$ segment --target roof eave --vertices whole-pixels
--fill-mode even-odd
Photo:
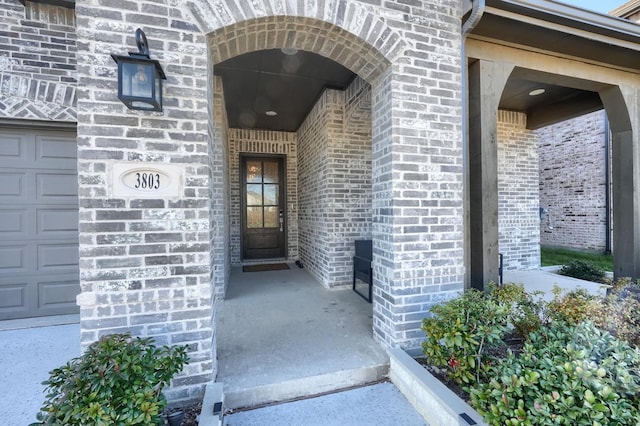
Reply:
[[[610,11],[609,14],[617,17],[626,18],[640,11],[640,0],[632,0]]]
[[[515,11],[525,16],[544,16],[556,23],[561,23],[566,26],[583,29],[587,28],[592,32],[627,41],[631,38],[640,43],[640,25],[628,20],[613,16],[596,12],[550,0],[487,0],[487,5],[500,9]]]

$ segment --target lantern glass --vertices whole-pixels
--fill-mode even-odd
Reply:
[[[123,63],[123,92],[126,96],[137,97],[151,98],[153,89],[153,64],[131,63]]]
[[[158,68],[154,68],[155,76],[154,80],[155,82],[155,88],[154,97],[157,105],[161,106],[162,104],[162,79],[163,79],[160,75],[157,69]]]
[[[140,52],[129,52],[129,56],[111,54],[111,56],[118,65],[118,97],[128,108],[138,110],[162,111],[162,80],[167,79],[158,60],[152,60],[149,56],[148,44],[143,31],[139,28],[136,32],[136,43]]]
[[[119,64],[121,68],[121,98],[129,103],[130,106],[136,109],[148,109],[152,110],[157,108],[158,102],[161,91],[157,90],[157,77],[154,63],[133,61],[121,61]]]

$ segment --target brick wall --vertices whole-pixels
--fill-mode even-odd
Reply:
[[[372,219],[371,202],[371,119],[370,86],[358,77],[345,91],[326,90],[298,131],[299,153],[300,206],[299,211],[300,233],[300,257],[307,268],[323,285],[330,287],[350,285],[352,278],[352,259],[355,239],[371,238]]]
[[[183,6],[169,2],[125,1],[103,5],[97,2],[77,1],[76,8],[78,47],[78,152],[80,227],[80,273],[82,293],[78,299],[81,310],[81,340],[85,345],[104,334],[126,330],[138,335],[154,336],[160,343],[189,345],[190,364],[173,382],[169,397],[174,400],[193,399],[201,395],[204,385],[212,380],[215,374],[212,276],[219,284],[218,277],[224,275],[224,262],[211,246],[224,240],[224,230],[211,229],[212,222],[223,227],[226,219],[218,191],[224,184],[224,168],[212,170],[212,166],[223,164],[224,147],[209,145],[216,138],[209,123],[212,119],[209,96],[213,97],[206,37],[192,23],[192,17]],[[128,110],[117,98],[116,64],[109,55],[135,50],[134,30],[143,27],[149,42],[151,57],[160,61],[168,77],[164,90],[164,111],[155,113]],[[111,192],[113,177],[110,170],[115,162],[170,164],[180,167],[183,177],[183,187],[178,197],[116,197]],[[217,271],[212,271],[211,258],[218,260]]]
[[[458,295],[464,288],[464,261],[462,132],[461,43],[460,35],[461,1],[419,1],[411,5],[403,2],[385,3],[380,13],[389,24],[398,29],[402,39],[412,46],[375,81],[370,81],[372,88],[372,191],[374,258],[374,335],[389,346],[418,347],[425,337],[420,324],[433,305]]]
[[[371,239],[372,220],[371,199],[371,86],[358,77],[344,92],[342,109],[333,111],[332,122],[328,123],[329,139],[328,156],[329,160],[328,181],[328,190],[329,206],[328,211],[330,240],[328,249],[331,260],[329,272],[329,282],[331,286],[352,285],[352,257],[354,253],[354,239]]]
[[[538,184],[539,180],[538,161],[538,140],[535,132],[526,129],[526,114],[507,111],[498,111],[498,203],[499,251],[504,257],[504,269],[523,270],[534,269],[540,267],[539,230],[539,207]]]
[[[606,246],[606,186],[605,111],[598,111],[578,118],[544,128],[537,131],[540,142],[540,179],[539,186],[541,206],[548,209],[548,216],[541,223],[541,243],[544,245],[579,249],[603,251]]]
[[[299,255],[307,270],[324,286],[331,286],[329,275],[332,261],[329,250],[329,244],[331,240],[329,206],[331,201],[329,197],[329,180],[330,166],[329,153],[330,133],[328,124],[341,116],[345,93],[333,90],[325,90],[316,104],[303,123],[298,131],[298,177],[301,190],[299,194]]]
[[[24,5],[17,0],[0,0],[0,118],[31,119],[75,122],[76,88],[76,53],[75,14],[72,9],[40,4],[26,1]]]
[[[230,248],[231,262],[235,265],[242,264],[241,251],[241,222],[240,211],[241,201],[239,168],[240,164],[240,154],[249,153],[281,155],[285,155],[286,171],[286,189],[287,221],[286,225],[287,235],[287,259],[298,259],[298,213],[297,138],[295,133],[247,129],[230,129],[229,136],[229,155],[228,159],[230,174],[230,219],[231,239]]]
[[[231,253],[229,249],[231,242],[231,222],[230,163],[228,159],[230,150],[228,121],[226,111],[223,83],[220,77],[214,77],[211,73],[209,77],[210,91],[213,95],[212,109],[209,122],[213,125],[209,132],[213,137],[209,146],[210,175],[211,183],[209,194],[209,198],[211,202],[210,231],[211,256],[210,257],[212,286],[216,297],[224,297],[231,269]],[[223,171],[214,175],[213,170]]]

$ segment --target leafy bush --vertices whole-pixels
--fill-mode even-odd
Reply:
[[[160,391],[188,362],[185,346],[156,348],[151,338],[133,338],[128,334],[107,335],[90,345],[87,351],[80,357],[73,359],[64,366],[51,371],[49,380],[43,382],[47,387],[46,401],[36,417],[40,422],[33,425],[142,425],[159,424],[161,420],[160,414],[166,405],[166,400]]]
[[[607,298],[601,303],[595,305],[590,315],[596,325],[600,328],[608,331],[619,339],[627,341],[631,345],[640,347],[640,284],[636,283],[632,283],[629,279],[620,279],[613,285]]]
[[[576,259],[571,261],[562,267],[559,272],[562,275],[593,282],[598,282],[602,283],[606,282],[605,276],[605,272],[594,264],[590,262]]]
[[[519,357],[511,354],[498,362],[493,371],[495,378],[470,390],[472,404],[489,424],[499,425],[563,424],[572,425],[636,425],[640,415],[640,351],[602,331],[589,322],[574,326],[555,321],[549,326],[531,334]]]
[[[530,333],[539,329],[548,320],[547,315],[547,304],[542,298],[543,292],[538,291],[529,293],[525,290],[523,284],[507,283],[500,286],[491,285],[490,290],[491,297],[499,303],[509,306],[509,322],[514,328],[515,336],[521,338],[526,338]]]
[[[591,316],[598,302],[598,297],[589,294],[585,289],[580,288],[566,292],[555,284],[552,290],[554,297],[548,305],[549,314],[552,320],[567,322],[572,325],[576,325]]]
[[[507,329],[507,323],[509,308],[506,304],[502,304],[478,291],[470,290],[457,298],[431,308],[432,316],[423,320],[422,328],[428,338],[423,344],[423,350],[430,364],[446,370],[450,378],[460,384],[469,384],[473,382],[480,382],[490,368],[490,364],[493,358],[490,354],[495,347],[503,344],[503,336]]]

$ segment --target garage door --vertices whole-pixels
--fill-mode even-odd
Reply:
[[[62,314],[78,313],[74,297],[79,293],[78,268],[78,216],[76,156],[77,152],[75,133],[56,131],[40,131],[0,128],[0,320]]]

